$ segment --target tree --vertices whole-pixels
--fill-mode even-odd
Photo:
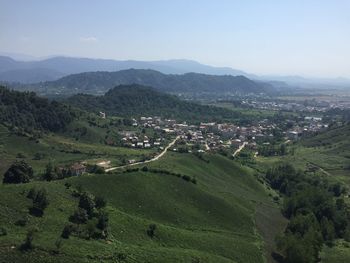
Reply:
[[[75,228],[73,224],[69,223],[65,225],[62,231],[61,236],[63,238],[68,239],[70,237],[71,233],[73,233]]]
[[[33,244],[31,243],[33,243],[34,235],[38,230],[37,228],[33,228],[29,230],[28,231],[26,235],[26,237],[24,241],[20,247],[21,250],[31,250],[33,248]]]
[[[46,166],[45,173],[44,171],[43,178],[44,180],[49,181],[57,179],[57,174],[55,172],[54,167],[50,161]]]
[[[156,226],[155,224],[150,224],[148,229],[147,230],[147,235],[152,238],[153,238],[155,234]]]
[[[11,184],[28,183],[33,176],[33,170],[31,166],[24,161],[22,160],[20,161],[15,161],[5,173],[3,179],[3,183],[7,184]]]
[[[97,209],[100,209],[105,207],[107,203],[106,199],[104,197],[100,196],[96,196],[94,202],[95,200],[95,205]]]
[[[85,209],[81,208],[78,208],[74,213],[72,216],[70,216],[69,220],[74,223],[79,224],[83,224],[87,222],[88,220],[88,215]]]
[[[321,220],[320,224],[321,228],[322,235],[324,240],[326,241],[330,241],[334,239],[335,237],[335,231],[334,227],[333,222],[329,220],[325,217],[324,216]]]
[[[42,216],[44,212],[44,211],[49,204],[48,195],[46,189],[41,189],[37,191],[35,190],[32,191],[32,197],[33,205],[31,209],[30,207],[30,213],[35,216]]]
[[[103,231],[105,231],[106,230],[108,226],[109,218],[108,213],[104,212],[106,211],[101,211],[98,216],[98,219],[97,228]]]
[[[94,196],[86,192],[85,192],[80,196],[79,203],[79,207],[85,209],[90,219],[93,215],[93,213],[95,206]]]

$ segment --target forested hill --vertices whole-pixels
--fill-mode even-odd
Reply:
[[[127,116],[131,117],[149,115],[180,119],[185,120],[209,120],[230,119],[239,117],[238,113],[233,112],[225,109],[209,106],[200,105],[198,104],[181,100],[175,96],[167,94],[157,91],[152,88],[134,84],[132,85],[121,85],[109,90],[104,96],[96,96],[84,94],[75,95],[67,99],[66,102],[84,110],[96,112],[104,111],[108,114],[111,114],[119,116]]]
[[[313,137],[302,140],[302,144],[305,146],[310,147],[331,146],[335,147],[337,143],[338,144],[345,145],[348,147],[346,148],[350,147],[350,123],[347,123],[341,126],[333,127],[332,127],[325,131]]]
[[[55,101],[49,101],[48,99],[39,97],[33,92],[24,92],[12,91],[0,85],[0,124],[13,128],[20,128],[21,130],[30,132],[34,129],[40,129],[53,131],[57,131],[64,128],[67,124],[73,120],[74,116],[74,111],[70,109],[70,107]]]
[[[243,76],[236,76],[226,75],[222,76],[193,73],[189,73],[181,75],[165,74],[152,70],[132,69],[113,72],[89,72],[71,75],[67,76],[55,81],[39,83],[39,84],[26,85],[21,88],[33,90],[42,94],[50,95],[51,94],[62,95],[82,93],[96,95],[103,94],[112,88],[118,85],[123,85],[138,84],[153,87],[160,91],[175,93],[212,93],[253,94],[266,93],[273,91],[272,86],[266,83],[256,82],[249,79]]]

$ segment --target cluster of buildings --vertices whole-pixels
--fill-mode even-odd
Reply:
[[[303,121],[298,124],[294,125],[292,129],[288,130],[286,133],[287,138],[290,140],[297,140],[301,137],[304,136],[308,136],[316,132],[318,132],[324,130],[328,128],[328,124],[323,122],[321,117],[310,116],[306,116]]]
[[[127,147],[138,148],[146,148],[157,147],[161,147],[161,145],[164,140],[165,139],[161,137],[155,138],[150,138],[146,135],[142,135],[142,134],[135,131],[125,131],[120,133],[125,137],[122,138],[122,142],[123,146]]]
[[[170,119],[162,119],[159,117],[141,117],[139,120],[133,119],[133,127],[150,128],[154,130],[155,138],[150,138],[135,131],[125,131],[121,133],[123,135],[122,142],[124,146],[136,148],[148,148],[155,147],[163,149],[162,144],[164,144],[165,139],[175,136],[179,136],[188,146],[192,146],[196,145],[199,151],[203,151],[216,150],[222,148],[238,148],[249,141],[249,145],[252,147],[256,147],[256,141],[269,140],[274,137],[270,130],[275,129],[275,125],[271,124],[266,120],[263,120],[256,125],[251,125],[246,127],[237,125],[230,123],[217,123],[213,122],[207,123],[201,123],[198,125],[189,125],[185,122],[179,124],[176,120]]]

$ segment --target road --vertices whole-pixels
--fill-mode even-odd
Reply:
[[[231,155],[234,157],[238,154],[239,154],[240,151],[244,149],[244,148],[248,143],[249,142],[245,142]]]
[[[174,145],[176,141],[181,137],[179,136],[177,136],[173,141],[169,143],[169,144],[160,154],[149,160],[148,160],[137,162],[134,163],[121,166],[112,167],[105,170],[107,172],[128,167],[142,164],[149,163],[155,161],[159,159],[166,153],[168,149]]]

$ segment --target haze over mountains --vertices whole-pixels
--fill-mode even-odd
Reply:
[[[142,61],[128,60],[124,61],[101,59],[62,57],[56,57],[35,61],[18,61],[6,56],[0,56],[0,80],[11,82],[32,83],[55,80],[59,78],[67,75],[85,72],[100,71],[118,71],[132,68],[139,69],[152,69],[167,74],[182,74],[192,72],[214,75],[250,75],[242,71],[226,67],[215,67],[204,65],[194,61],[188,60],[175,60],[153,61]]]
[[[179,59],[155,61],[119,60],[82,58],[58,56],[37,59],[27,55],[0,52],[0,81],[7,82],[14,82],[24,84],[30,84],[48,81],[54,81],[66,76],[80,73],[101,71],[112,72],[130,69],[148,69],[158,71],[164,74],[174,74],[197,73],[220,76],[225,75],[240,76],[244,76],[250,79],[267,82],[274,84],[278,83],[278,86],[286,86],[286,84],[296,87],[309,88],[319,88],[350,87],[350,80],[346,78],[307,78],[293,75],[287,76],[270,75],[260,76],[228,67],[216,67],[202,64],[193,60]],[[126,83],[122,82],[117,84],[130,84],[139,82],[135,81]],[[138,83],[147,85],[150,83]]]
[[[154,70],[146,69],[129,69],[113,72],[102,71],[94,72],[86,72],[77,74],[69,75],[55,81],[46,82],[35,84],[22,85],[19,89],[26,90],[31,90],[40,94],[51,95],[70,95],[80,93],[99,95],[106,93],[110,89],[114,88],[115,86],[122,85],[138,84],[152,87],[159,91],[173,93],[219,93],[244,94],[255,93],[253,94],[267,93],[275,89],[270,84],[257,82],[251,80],[243,76],[239,76],[223,75],[223,76],[194,73],[178,74],[164,74]]]

